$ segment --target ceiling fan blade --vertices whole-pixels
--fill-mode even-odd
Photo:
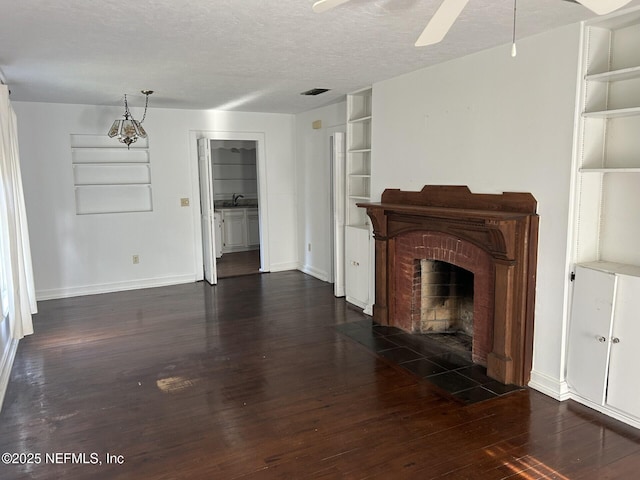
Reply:
[[[312,7],[313,11],[317,13],[321,13],[331,9],[349,1],[350,0],[319,0],[314,3]]]
[[[429,22],[415,43],[416,47],[435,44],[441,41],[447,33],[464,8],[467,4],[469,0],[444,0]]]
[[[630,0],[575,0],[584,6],[598,15],[604,15],[612,12],[624,6],[630,2]]]

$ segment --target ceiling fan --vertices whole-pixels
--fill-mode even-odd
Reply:
[[[467,4],[469,0],[443,0],[440,6],[432,17],[415,43],[416,47],[431,45],[438,43],[442,40]],[[565,0],[574,3],[578,3],[592,11],[598,15],[603,15],[614,11],[626,5],[631,0]],[[321,13],[331,9],[349,1],[350,0],[319,0],[314,3],[312,8],[314,12]]]

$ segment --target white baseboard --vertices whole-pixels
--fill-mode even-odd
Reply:
[[[282,263],[276,263],[278,264],[271,263],[269,271],[272,272],[276,272],[294,270],[298,270],[300,266],[298,262],[284,262]]]
[[[329,282],[329,277],[327,273],[319,270],[313,267],[306,265],[304,265],[298,268],[298,269],[304,273],[314,277],[320,280],[325,282]]]
[[[364,310],[366,309],[368,305],[366,303],[362,302],[359,300],[354,298],[347,295],[345,298],[346,301]]]
[[[531,373],[531,377],[528,386],[534,389],[559,401],[564,401],[570,398],[569,390],[566,381],[560,381],[560,380],[545,374],[533,370]]]
[[[195,282],[197,278],[192,274],[187,275],[172,276],[111,283],[90,285],[75,287],[45,290],[40,290],[36,292],[37,300],[45,300],[97,294],[156,287]]]
[[[8,385],[14,360],[17,350],[19,340],[14,339],[10,339],[0,360],[0,410],[1,410]]]
[[[621,412],[607,406],[600,405],[582,397],[574,392],[570,392],[570,398],[573,400],[597,411],[634,427],[635,428],[640,429],[640,420],[634,417],[628,415],[623,412]]]

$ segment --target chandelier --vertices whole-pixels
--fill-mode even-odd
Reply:
[[[122,143],[126,144],[128,149],[132,143],[136,142],[138,138],[146,138],[147,134],[142,125],[146,117],[149,95],[154,92],[151,90],[144,90],[140,91],[145,95],[146,98],[143,117],[140,121],[134,119],[129,109],[126,94],[124,96],[124,107],[125,105],[124,119],[115,120],[108,133],[108,136],[112,138],[115,137]]]

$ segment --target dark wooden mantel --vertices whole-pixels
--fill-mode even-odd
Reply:
[[[395,240],[403,234],[416,231],[437,232],[469,242],[487,252],[493,260],[495,278],[493,340],[493,348],[487,359],[487,370],[489,375],[504,383],[525,385],[529,378],[532,358],[534,305],[538,226],[537,203],[531,193],[474,194],[465,186],[425,186],[419,193],[388,189],[383,192],[380,203],[361,203],[357,205],[366,208],[373,225],[376,257],[376,282],[374,312],[374,321],[384,325],[394,325],[392,299],[393,288]]]

